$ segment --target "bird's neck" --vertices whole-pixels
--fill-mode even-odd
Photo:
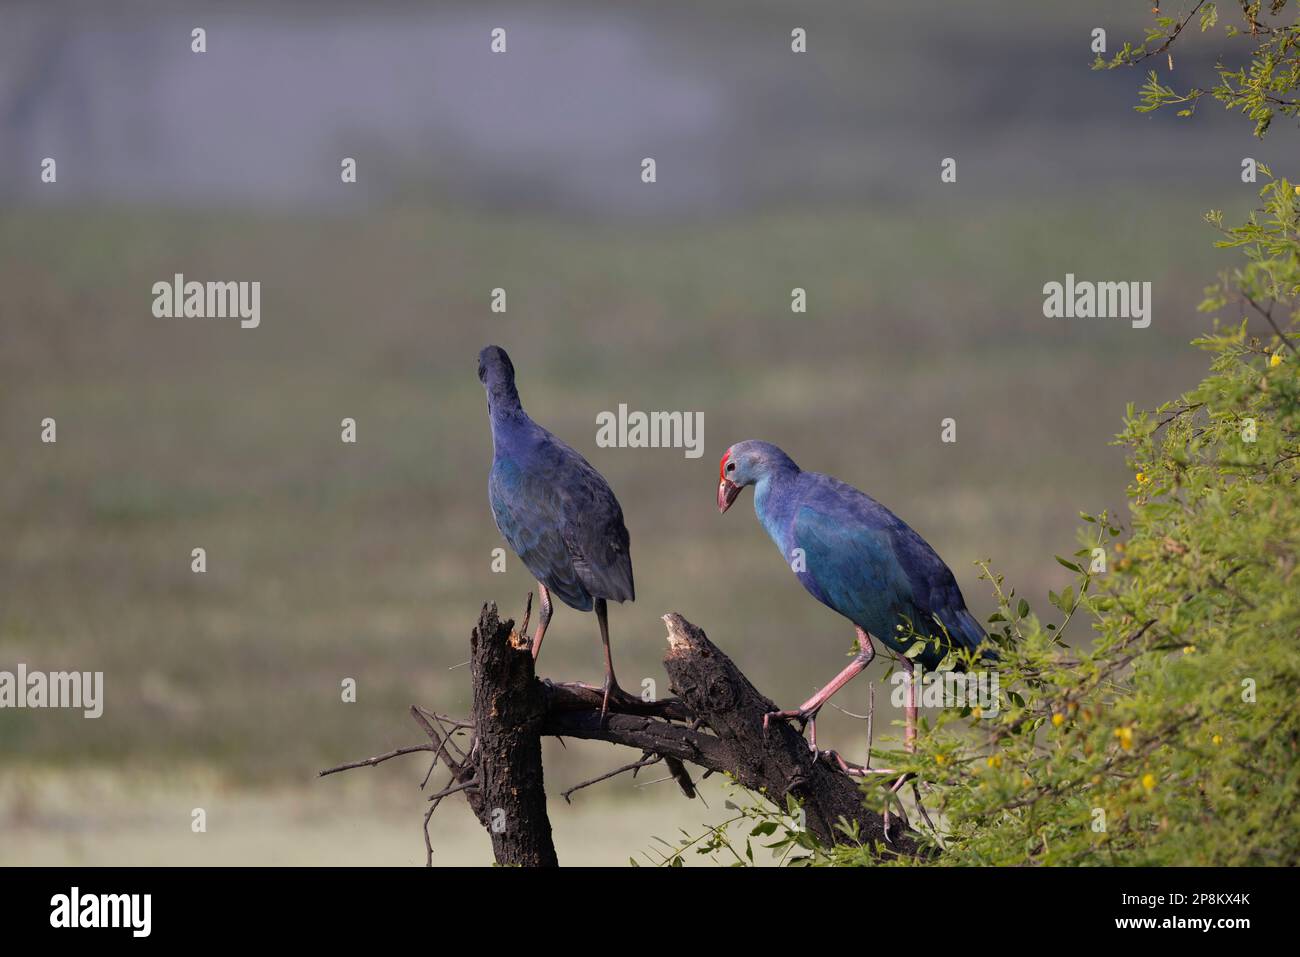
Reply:
[[[777,545],[783,547],[782,537],[788,524],[791,512],[796,503],[798,478],[800,471],[796,465],[782,468],[774,468],[768,471],[755,483],[754,504],[756,515]]]
[[[519,402],[516,394],[512,401],[506,396],[500,400],[489,394],[489,418],[494,449],[494,453],[510,455],[526,446],[534,426]]]
[[[498,423],[509,423],[523,421],[527,419],[521,404],[519,396],[517,391],[512,383],[499,383],[492,386],[487,393],[488,400],[489,416],[495,430]]]

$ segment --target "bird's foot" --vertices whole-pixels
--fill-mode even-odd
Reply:
[[[640,699],[626,692],[619,686],[614,678],[611,676],[606,679],[602,689],[602,703],[600,715],[603,722],[609,710],[610,702],[626,707],[640,702]]]
[[[887,803],[882,818],[882,823],[885,842],[890,845],[894,844],[894,836],[891,831],[896,830],[900,834],[910,830],[910,823],[902,809],[901,804],[897,814],[892,814]],[[897,820],[897,826],[893,826]]]
[[[800,725],[799,731],[802,735],[806,728],[809,732],[809,747],[815,754],[818,750],[816,744],[816,726],[817,710],[792,709],[768,712],[763,717],[763,730],[766,735],[769,726],[770,720],[774,718],[781,720],[798,721]]]

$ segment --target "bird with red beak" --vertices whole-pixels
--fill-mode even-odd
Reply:
[[[727,471],[729,463],[734,473],[735,463],[730,461],[731,449],[721,459],[720,466],[719,483],[717,497],[719,512],[724,513],[730,508],[743,489],[741,485],[736,484],[727,477]]]
[[[823,474],[803,471],[780,447],[754,439],[730,446],[720,461],[717,505],[724,514],[746,487],[753,486],[755,513],[806,591],[853,623],[860,652],[841,672],[797,709],[772,712],[764,718],[794,719],[811,728],[810,743],[816,749],[815,717],[827,700],[869,664],[875,653],[873,637],[891,650],[910,677],[916,662],[930,671],[952,648],[975,649],[987,635],[967,607],[951,570],[923,538],[894,513],[858,489]],[[917,711],[914,681],[907,681],[905,747],[913,749],[916,735]],[[918,654],[911,634],[926,640]]]

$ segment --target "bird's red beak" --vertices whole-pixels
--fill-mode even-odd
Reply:
[[[730,507],[742,490],[742,487],[722,477],[719,485],[717,499],[720,513],[725,513]]]
[[[725,473],[727,463],[730,456],[730,450],[721,459],[719,470],[719,483],[717,495],[718,506],[720,513],[725,513],[732,504],[743,488],[727,479]]]

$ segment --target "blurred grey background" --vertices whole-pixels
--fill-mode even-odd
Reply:
[[[490,442],[474,355],[490,341],[511,351],[528,411],[589,457],[619,493],[632,537],[639,601],[611,611],[616,664],[626,686],[662,676],[662,613],[675,609],[701,625],[776,701],[795,704],[839,669],[853,630],[802,592],[748,506],[717,516],[715,462],[732,441],[761,437],[871,493],[912,523],[948,561],[978,614],[991,604],[971,562],[986,557],[1038,606],[1066,574],[1051,558],[1074,550],[1078,510],[1123,509],[1126,467],[1109,443],[1127,401],[1149,408],[1199,381],[1204,359],[1186,344],[1207,325],[1194,310],[1203,286],[1230,262],[1199,217],[1213,207],[1241,216],[1256,195],[1240,178],[1241,158],[1278,159],[1296,148],[1293,130],[1277,128],[1263,146],[1212,106],[1192,120],[1134,113],[1139,72],[1092,73],[1091,28],[1106,27],[1112,52],[1150,17],[1148,4],[665,2],[653,4],[6,3],[0,7],[0,449],[0,668],[104,670],[106,713],[94,722],[66,712],[0,712],[0,863],[421,863],[419,761],[315,781],[316,769],[419,740],[407,704],[466,712],[468,632],[487,598],[517,616],[532,582],[512,555],[505,575],[489,568],[498,537],[485,498]],[[709,782],[709,808],[625,777],[552,804],[562,862],[622,863],[662,836],[718,818],[724,787]],[[189,279],[261,281],[262,326],[153,318],[151,285],[180,271]],[[1082,279],[1152,281],[1153,324],[1042,318],[1042,285],[1070,272]],[[619,407],[703,412],[706,453],[595,447],[595,415]],[[540,669],[557,678],[600,678],[595,619],[559,609]],[[488,863],[488,842],[464,808],[447,802],[432,822],[437,863]],[[605,746],[548,744],[550,793],[625,759]],[[821,740],[861,757],[862,723],[828,712]],[[1210,69],[1217,52],[1192,36],[1173,74],[1187,83]],[[870,679],[885,689],[883,659],[835,700],[861,711]],[[878,744],[898,736],[881,693]],[[339,442],[342,417],[358,420],[357,445]],[[207,548],[208,573],[190,573],[192,547]],[[341,158],[357,159],[359,182],[340,183]],[[58,444],[38,441],[44,417],[58,420]],[[790,313],[794,286],[808,289],[808,313]],[[507,289],[508,313],[489,312],[492,288]],[[192,808],[208,811],[208,833],[190,833]],[[792,28],[807,29],[809,52],[790,52]],[[957,159],[958,182],[940,183],[942,158]],[[940,421],[957,419],[957,443],[940,443]],[[657,159],[658,183],[640,182],[644,156]],[[357,704],[339,701],[345,677],[359,681]],[[489,52],[494,27],[507,30],[507,54]],[[45,156],[57,158],[58,183],[39,180]],[[190,52],[192,28],[206,29],[208,53]]]

